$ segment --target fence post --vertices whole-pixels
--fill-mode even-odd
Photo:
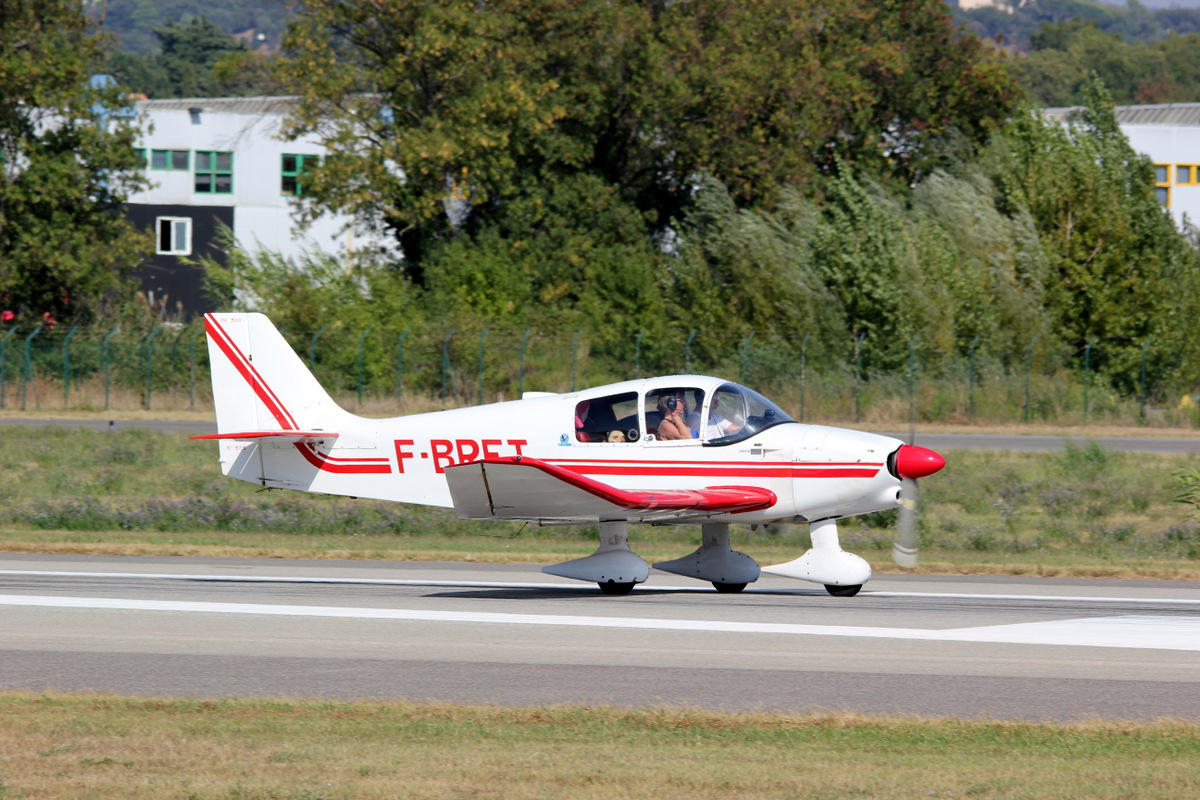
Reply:
[[[1140,421],[1143,425],[1146,421],[1146,365],[1147,353],[1152,337],[1147,337],[1142,349],[1140,375]]]
[[[860,332],[856,338],[854,346],[855,370],[855,423],[861,422],[861,344],[865,336],[865,332]]]
[[[8,340],[17,333],[17,327],[12,327],[0,340],[0,409],[6,408],[6,359],[5,357]]]
[[[364,342],[366,337],[372,329],[373,326],[368,326],[361,335],[358,343],[357,360],[357,394],[358,404],[361,410],[363,396],[363,356]]]
[[[1085,374],[1084,397],[1084,420],[1086,425],[1089,419],[1089,402],[1090,380],[1090,355],[1095,337],[1090,337],[1085,346]]]
[[[310,341],[310,370],[315,376],[315,348],[317,340],[326,329],[328,325],[321,327],[312,337]]]
[[[111,372],[110,345],[110,340],[113,335],[118,332],[120,326],[114,326],[105,336],[102,341],[102,349],[105,377],[105,410],[109,410],[110,406]]]
[[[485,348],[484,344],[487,335],[490,330],[490,326],[485,328],[481,334],[479,342],[478,365],[478,404],[483,406],[484,400],[484,389],[485,379],[484,375],[485,359]]]
[[[976,334],[972,341],[969,351],[968,392],[968,422],[973,424],[974,401],[975,352],[979,338],[979,334]]]
[[[458,326],[453,326],[444,339],[442,355],[441,386],[441,400],[444,406],[446,398],[446,392],[447,380],[450,369],[449,351],[448,351],[450,339]]]
[[[635,341],[635,379],[640,379],[640,352],[642,340],[645,334],[645,330],[639,331],[639,333]]]
[[[193,411],[195,407],[195,393],[196,383],[195,379],[196,361],[195,346],[196,340],[205,330],[202,325],[190,338],[189,343],[189,369],[190,391],[190,407]]]
[[[800,378],[801,382],[800,389],[800,420],[802,423],[805,419],[806,387],[806,350],[809,339],[811,336],[811,332],[807,332],[802,342],[801,353],[801,373]]]
[[[1032,361],[1032,355],[1034,346],[1039,336],[1034,334],[1027,349],[1027,357],[1025,383],[1024,418],[1025,423],[1029,423],[1030,399],[1030,380]]]
[[[756,332],[752,330],[746,339],[743,341],[741,349],[742,361],[742,384],[746,385],[748,381],[749,353],[749,346],[754,337]]]
[[[397,402],[400,402],[402,398],[402,375],[403,353],[403,346],[405,339],[411,331],[412,326],[408,326],[398,339],[397,348]]]
[[[156,326],[147,334],[146,341],[146,409],[149,410],[152,406],[152,370],[153,348],[153,341],[158,332],[161,330],[161,326]]]
[[[909,415],[910,429],[914,428],[916,423],[915,394],[915,344],[919,334],[914,334],[910,340],[909,351]]]
[[[63,366],[64,382],[64,410],[69,406],[69,398],[70,376],[71,372],[70,367],[70,345],[71,339],[79,329],[77,325],[71,328],[64,340]]]
[[[572,346],[572,374],[571,391],[576,391],[577,364],[578,356],[578,342],[585,329],[580,328],[575,335]]]
[[[22,411],[26,410],[26,391],[27,383],[32,381],[31,344],[32,339],[42,330],[42,325],[37,325],[32,332],[25,337],[24,344],[24,361],[22,375]],[[37,401],[35,388],[35,403]]]
[[[685,374],[692,374],[690,356],[690,347],[697,333],[697,329],[692,329],[685,343]]]
[[[522,398],[524,394],[525,359],[526,345],[531,332],[531,328],[527,327],[523,335],[520,348],[519,367],[519,384],[518,399]]]

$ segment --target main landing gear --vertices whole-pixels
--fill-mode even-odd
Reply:
[[[718,593],[737,593],[743,591],[747,584],[757,580],[760,573],[759,566],[751,557],[731,549],[730,544],[729,525],[725,523],[710,523],[702,526],[702,545],[693,553],[678,559],[653,564],[657,569],[687,577],[710,581]]]
[[[632,552],[628,544],[627,524],[624,520],[600,521],[600,545],[594,553],[586,557],[541,568],[544,573],[579,580],[596,582],[604,595],[627,595],[637,583],[643,583],[649,575],[649,566],[646,561]]]
[[[762,568],[761,571],[824,585],[827,592],[834,597],[854,597],[871,576],[870,566],[864,559],[841,550],[836,520],[822,520],[810,524],[812,548],[799,558],[787,563]],[[627,595],[649,576],[649,564],[629,549],[627,523],[621,519],[600,522],[600,545],[594,553],[586,557],[541,568],[545,573],[578,580],[595,582],[603,594],[613,596]],[[702,546],[694,552],[681,558],[653,564],[655,568],[683,576],[710,582],[718,593],[729,594],[741,592],[761,575],[759,565],[749,556],[731,549],[728,523],[703,524]]]

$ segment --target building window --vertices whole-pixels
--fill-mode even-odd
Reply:
[[[1197,178],[1197,165],[1176,165],[1176,172],[1175,185],[1195,185],[1198,183]]]
[[[140,167],[145,167],[146,163],[146,154],[147,152],[145,148],[134,148],[135,156]]]
[[[1154,164],[1155,172],[1155,177],[1156,197],[1161,206],[1170,207],[1170,170],[1168,165],[1162,164]]]
[[[301,196],[303,189],[301,177],[304,172],[312,169],[320,164],[320,155],[283,154],[282,158],[281,181],[281,194],[285,196]]]
[[[190,255],[192,251],[191,231],[192,227],[190,218],[172,217],[159,217],[156,219],[157,243],[156,252],[160,254],[177,255]]]
[[[162,170],[185,171],[189,169],[189,150],[160,150],[156,149],[151,151],[151,169],[156,170]]]
[[[232,193],[232,152],[212,151],[196,151],[195,181],[195,191],[199,193],[214,193],[227,194]]]

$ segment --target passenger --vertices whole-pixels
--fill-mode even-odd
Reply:
[[[658,425],[658,431],[657,435],[660,440],[670,440],[689,439],[694,438],[691,429],[686,420],[687,410],[685,395],[681,388],[673,391],[669,390],[661,395],[658,400],[657,407],[662,418]]]
[[[709,411],[708,422],[704,429],[703,434],[703,439],[719,439],[739,430],[743,427],[735,424],[718,413],[718,409],[720,398],[720,393],[716,393],[713,397]]]

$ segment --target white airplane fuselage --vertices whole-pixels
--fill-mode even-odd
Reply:
[[[645,435],[635,442],[579,443],[571,426],[573,410],[581,400],[630,391],[642,393],[680,384],[711,391],[725,382],[707,376],[670,376],[623,383],[575,393],[535,397],[502,403],[379,420],[347,415],[334,426],[338,438],[308,443],[234,440],[221,441],[221,462],[224,474],[268,487],[353,496],[450,508],[453,504],[445,476],[445,468],[482,459],[522,456],[537,459],[626,490],[672,490],[748,484],[769,489],[778,501],[766,509],[704,516],[705,520],[738,523],[800,522],[874,512],[896,507],[900,482],[886,470],[887,457],[904,443],[883,435],[786,421],[732,444],[711,444],[697,439],[664,441]],[[302,463],[294,457],[299,448],[307,456]]]

